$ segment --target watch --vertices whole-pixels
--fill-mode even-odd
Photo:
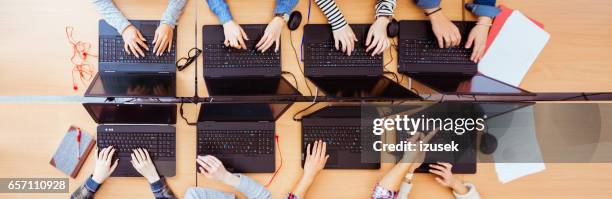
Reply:
[[[278,17],[280,17],[286,22],[290,21],[289,20],[289,15],[286,13],[277,13],[273,16]]]

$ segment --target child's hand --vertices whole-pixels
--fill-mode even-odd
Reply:
[[[429,16],[432,26],[433,31],[438,41],[440,48],[447,48],[454,47],[459,45],[461,41],[461,35],[457,26],[454,24],[440,11]]]
[[[108,147],[103,149],[96,154],[96,162],[94,171],[92,177],[93,180],[99,184],[102,184],[112,173],[116,168],[118,164],[118,158],[113,164],[112,162],[112,158],[115,152],[115,149],[111,146]]]
[[[170,25],[166,24],[162,24],[156,29],[155,34],[153,41],[154,46],[153,53],[154,53],[158,56],[159,56],[163,55],[164,51],[170,52],[171,48],[172,48],[173,34],[173,29]]]
[[[224,44],[228,47],[230,46],[234,48],[247,50],[247,47],[245,43],[244,40],[249,40],[246,34],[242,28],[238,24],[233,21],[229,21],[222,25],[223,26],[225,38]]]
[[[340,50],[340,47],[342,47],[342,52],[346,53],[349,57],[351,55],[355,45],[354,42],[358,41],[353,31],[349,25],[347,25],[338,30],[333,31],[333,35],[335,42],[335,46],[336,50]]]
[[[471,31],[468,37],[467,44],[466,42],[465,48],[473,48],[473,52],[470,59],[477,64],[481,60],[485,52],[486,44],[490,28],[490,24],[492,23],[492,19],[488,17],[480,17],[478,24]]]
[[[160,178],[157,172],[154,164],[148,153],[149,152],[145,149],[137,148],[139,149],[133,149],[133,153],[131,155],[132,160],[131,161],[132,165],[140,174],[146,178],[149,183],[153,183],[159,180]]]
[[[314,178],[318,173],[320,171],[325,167],[326,162],[329,157],[330,156],[326,154],[326,143],[322,141],[315,141],[311,152],[311,146],[312,145],[308,144],[306,157],[304,165],[304,176],[306,177],[310,177]]]
[[[257,50],[262,52],[266,52],[274,43],[275,45],[275,52],[278,52],[279,48],[281,32],[285,22],[282,18],[278,17],[274,17],[269,23],[266,28],[263,36],[260,40],[256,45]]]
[[[201,174],[208,178],[233,186],[237,186],[240,180],[237,176],[233,175],[227,171],[220,160],[213,156],[207,155],[205,156],[198,156],[196,160],[199,166],[198,169]]]
[[[124,49],[128,55],[129,54],[131,53],[133,54],[138,58],[146,56],[141,48],[145,48],[148,52],[149,49],[146,43],[145,44],[146,39],[145,39],[137,28],[132,25],[130,25],[121,33],[124,43]]]
[[[459,180],[455,179],[452,173],[452,165],[448,163],[443,163],[439,162],[436,164],[430,164],[430,168],[429,172],[430,172],[438,176],[434,179],[443,186],[448,187],[452,189],[457,193],[460,194],[464,194],[468,192],[468,188]]]
[[[371,52],[372,56],[380,54],[391,46],[388,38],[387,31],[387,26],[391,20],[386,17],[378,17],[375,22],[371,26],[367,35],[366,44],[367,47],[366,52]]]

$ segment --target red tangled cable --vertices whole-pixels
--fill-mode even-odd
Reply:
[[[280,146],[279,139],[278,135],[275,135],[276,148],[278,148],[278,150],[280,158],[280,164],[279,166],[266,184],[265,187],[269,187],[274,180],[277,175],[280,171],[283,165],[282,153],[281,152]]]
[[[95,73],[93,67],[88,63],[87,58],[90,56],[98,58],[98,56],[94,54],[90,53],[91,44],[87,42],[77,41],[73,39],[72,33],[74,28],[68,25],[65,29],[67,38],[73,49],[73,53],[70,60],[73,65],[72,74],[71,74],[73,86],[73,90],[78,90],[78,86],[76,82],[75,74],[79,74],[78,75],[81,81],[84,85],[91,80]]]

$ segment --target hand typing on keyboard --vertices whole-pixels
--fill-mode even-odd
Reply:
[[[136,149],[132,149],[133,153],[131,153],[131,161],[130,161],[135,170],[147,179],[147,181],[151,184],[158,181],[160,178],[158,174],[151,158],[147,150],[145,149],[140,148]]]
[[[346,53],[350,57],[355,47],[355,42],[357,42],[358,41],[351,27],[347,25],[343,27],[337,30],[333,31],[333,34],[335,45],[336,50],[340,50],[340,46],[342,48],[342,52]]]
[[[378,17],[375,22],[371,26],[367,35],[366,44],[367,47],[366,52],[370,52],[372,49],[371,55],[374,56],[379,54],[383,52],[390,47],[390,43],[387,34],[387,26],[391,20],[387,17]]]
[[[473,48],[472,54],[470,58],[473,62],[478,63],[484,55],[487,40],[490,27],[491,27],[492,19],[488,17],[479,17],[479,21],[478,21],[476,26],[472,29],[468,37],[467,44],[466,42],[465,48]]]
[[[227,171],[221,161],[213,156],[207,155],[205,156],[199,156],[195,159],[198,165],[198,171],[206,177],[223,183],[231,186],[236,187],[240,182],[239,176],[233,175]]]
[[[124,43],[124,50],[129,54],[127,55],[132,54],[138,58],[146,56],[143,50],[144,49],[149,50],[149,49],[146,43],[145,44],[146,40],[137,28],[132,25],[130,25],[121,33]]]
[[[97,154],[96,155],[96,161],[94,171],[92,175],[92,179],[99,184],[103,183],[112,173],[116,168],[119,160],[117,159],[113,162],[112,160],[116,150],[111,146],[104,148],[100,151],[96,150]]]
[[[249,40],[246,33],[244,31],[238,24],[233,21],[229,21],[223,24],[224,34],[225,38],[224,45],[228,47],[230,46],[234,48],[241,49],[247,49],[247,47],[244,41],[245,40]]]
[[[271,44],[275,44],[275,52],[278,52],[279,48],[280,41],[280,37],[282,30],[283,25],[285,24],[284,20],[280,17],[277,16],[272,19],[269,23],[266,28],[263,36],[260,40],[256,45],[258,51],[265,52],[273,45]]]
[[[461,41],[461,35],[457,26],[450,21],[442,12],[439,8],[434,8],[430,9],[426,9],[426,13],[433,13],[429,17],[431,22],[433,31],[438,41],[440,48],[446,48],[455,47],[459,45]]]
[[[156,29],[154,38],[152,42],[153,45],[154,43],[153,53],[158,56],[164,55],[164,51],[170,52],[170,51],[172,47],[173,36],[173,32],[174,28],[170,25],[163,23]]]

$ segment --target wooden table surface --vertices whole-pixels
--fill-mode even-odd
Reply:
[[[82,96],[86,87],[81,85],[78,91],[72,91],[70,55],[72,51],[64,32],[64,26],[74,26],[76,39],[92,43],[94,52],[97,52],[97,22],[100,18],[89,1],[68,0],[60,1],[20,0],[7,0],[0,3],[0,44],[0,96]],[[501,4],[518,9],[543,23],[553,37],[520,86],[534,92],[575,91],[601,92],[612,90],[612,56],[607,55],[612,51],[612,15],[608,14],[611,2],[602,0],[590,0],[578,2],[545,0],[533,1],[503,0]],[[80,103],[70,102],[1,102],[0,109],[3,114],[0,119],[0,177],[65,177],[62,173],[49,165],[48,161],[69,125],[77,125],[94,134],[95,124]],[[480,163],[476,175],[458,175],[463,179],[475,183],[484,198],[608,198],[612,191],[607,183],[612,181],[612,164],[546,164],[547,170],[503,185],[497,179],[493,164]],[[323,171],[308,193],[308,198],[367,198],[375,184],[393,165],[384,163],[380,170],[371,171],[357,170],[343,170]],[[299,179],[300,165],[300,124],[290,117],[310,103],[297,103],[277,121],[277,126],[283,158],[283,169],[269,188],[275,198],[283,198]],[[196,176],[194,170],[196,129],[179,120],[177,124],[177,176],[168,179],[169,186],[181,198],[187,188],[196,185]],[[194,45],[201,47],[201,25],[218,23],[204,1],[189,1],[178,25],[177,56],[183,56]],[[141,178],[111,178],[102,186],[95,198],[147,198],[152,196],[145,180]],[[230,4],[235,20],[241,23],[266,23],[271,19],[274,1],[232,0]],[[166,6],[166,1],[153,2],[142,0],[116,1],[116,3],[129,19],[158,19]],[[369,23],[373,21],[374,1],[336,0],[349,23]],[[435,184],[432,175],[416,174],[416,183],[411,193],[411,198],[452,198],[451,192]],[[298,79],[300,90],[304,95],[308,93],[291,49],[288,29],[282,35],[283,69],[294,73]],[[178,96],[192,96],[194,92],[193,80],[194,66],[178,73],[177,82]],[[421,11],[408,1],[400,1],[395,13],[398,19],[425,19]],[[455,21],[462,18],[461,0],[445,0],[442,5],[447,16]],[[94,158],[90,156],[78,177],[70,180],[70,191],[74,191],[93,170]],[[66,198],[69,194],[0,194],[0,198]],[[311,23],[324,23],[325,19],[320,11],[313,5]],[[193,105],[185,105],[186,114],[192,121],[196,119],[198,108]],[[198,185],[232,190],[199,177]],[[266,183],[272,174],[248,174],[261,183]],[[297,7],[304,15],[308,12],[308,1],[301,0]],[[200,75],[199,96],[206,96],[206,90]],[[299,43],[302,31],[301,27],[292,36],[295,43]],[[387,68],[396,72],[395,61]],[[196,43],[194,31],[198,32]],[[387,51],[384,58],[390,59]]]

